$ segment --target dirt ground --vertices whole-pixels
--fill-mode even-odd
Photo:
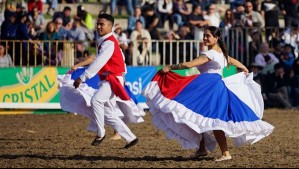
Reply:
[[[107,127],[107,134],[108,138],[98,147],[93,147],[90,144],[96,135],[85,130],[89,121],[84,117],[71,114],[59,115],[0,115],[0,168],[167,168],[224,168],[228,167],[237,168],[257,167],[274,168],[299,168],[299,111],[290,111],[273,109],[265,111],[264,120],[275,126],[274,132],[269,136],[257,143],[253,145],[244,146],[239,148],[233,147],[230,138],[229,143],[230,149],[233,159],[229,161],[221,162],[215,162],[214,158],[220,156],[220,151],[218,147],[214,152],[209,154],[207,157],[194,160],[188,158],[189,154],[194,150],[183,150],[179,144],[173,140],[167,140],[163,132],[161,131],[157,133],[155,128],[151,122],[151,118],[149,114],[145,117],[146,123],[129,125],[133,132],[139,137],[140,141],[136,146],[127,150],[121,149],[125,144],[125,140],[115,141],[110,140],[109,137],[113,135],[113,131]]]

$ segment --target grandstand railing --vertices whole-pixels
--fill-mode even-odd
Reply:
[[[0,40],[0,43],[4,44],[9,47],[5,49],[11,56],[15,66],[63,66],[68,67],[73,66],[80,52],[76,51],[77,45],[82,45],[93,54],[95,54],[96,48],[96,41],[87,41],[83,42],[79,41],[76,42],[72,41],[51,41],[31,40],[27,41],[9,40]],[[175,64],[191,60],[199,55],[201,52],[206,50],[202,41],[190,40],[152,40],[149,45],[150,47],[144,61],[141,63],[138,62],[138,56],[141,52],[137,50],[143,50],[138,46],[143,43],[140,41],[132,42],[133,50],[131,54],[131,60],[129,65],[135,66],[140,65],[146,66]],[[223,31],[224,36],[224,40],[227,45],[229,55],[239,60],[246,65],[249,65],[252,61],[248,56],[251,49],[249,49],[249,42],[251,41],[250,30],[246,29],[234,29],[227,31]]]

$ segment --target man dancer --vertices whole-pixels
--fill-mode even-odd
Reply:
[[[77,89],[81,83],[97,74],[100,76],[101,81],[99,85],[99,89],[92,98],[91,102],[91,106],[93,111],[94,119],[98,128],[96,137],[92,143],[93,146],[97,146],[104,140],[105,136],[105,129],[104,127],[105,123],[113,128],[119,135],[125,139],[127,143],[124,148],[129,148],[137,144],[138,139],[131,131],[127,126],[119,117],[116,112],[116,103],[115,96],[117,96],[123,100],[130,100],[130,98],[123,87],[124,83],[124,78],[123,76],[126,70],[123,53],[122,53],[117,41],[113,35],[112,30],[114,23],[114,19],[111,15],[105,14],[99,14],[97,21],[97,28],[98,34],[100,38],[97,41],[98,45],[98,49],[96,58],[92,58],[92,62],[90,65],[80,77],[81,78],[76,79],[73,85]]]

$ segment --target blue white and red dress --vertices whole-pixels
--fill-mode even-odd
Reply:
[[[252,144],[258,141],[272,133],[274,127],[268,123],[262,120],[264,109],[264,105],[260,87],[253,79],[253,74],[247,76],[243,73],[239,73],[235,75],[226,78],[222,78],[222,70],[227,64],[224,55],[214,50],[210,50],[204,53],[210,60],[209,63],[197,67],[201,74],[190,76],[181,76],[173,72],[164,73],[158,72],[153,79],[147,86],[142,94],[147,98],[147,101],[154,125],[159,129],[165,131],[168,139],[175,139],[179,141],[184,149],[191,149],[199,148],[199,144],[202,138],[202,133],[204,133],[206,148],[210,151],[214,150],[217,143],[213,134],[213,130],[220,130],[224,131],[227,137],[233,138],[235,146],[240,146],[246,144]]]

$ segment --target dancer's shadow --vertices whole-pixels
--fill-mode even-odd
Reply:
[[[120,161],[124,162],[131,161],[148,161],[152,162],[165,161],[175,161],[179,162],[184,161],[210,161],[214,159],[215,158],[209,157],[204,157],[195,159],[187,158],[181,156],[173,157],[158,157],[154,156],[134,157],[125,157],[105,156],[91,156],[75,155],[71,156],[55,155],[50,156],[39,154],[26,154],[22,155],[22,154],[17,155],[7,154],[2,154],[1,156],[0,154],[0,159],[12,159],[25,158],[35,158],[45,160],[74,160],[78,161],[82,160],[87,161]]]

